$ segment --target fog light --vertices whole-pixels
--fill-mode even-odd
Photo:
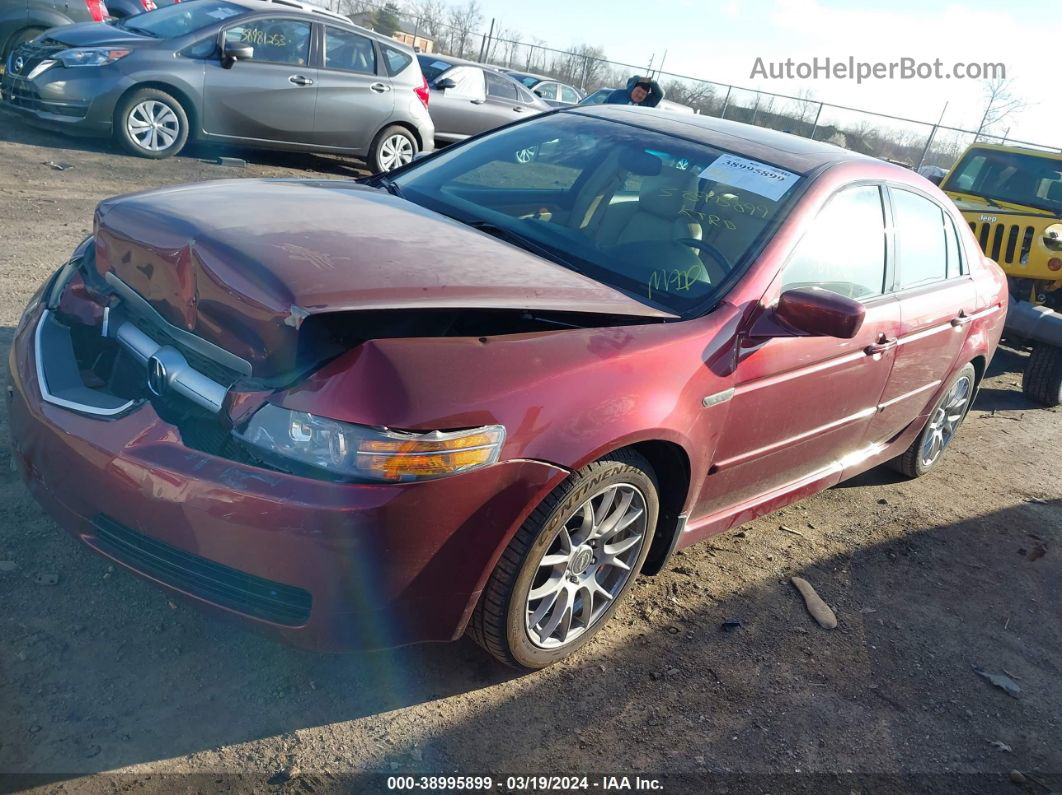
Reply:
[[[1062,258],[1059,258],[1051,258],[1048,262],[1048,268],[1053,271],[1058,271],[1062,270]]]

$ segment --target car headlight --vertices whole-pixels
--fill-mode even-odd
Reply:
[[[251,419],[244,429],[235,431],[235,435],[267,462],[294,473],[316,474],[340,480],[369,480],[389,482],[404,482],[436,478],[475,470],[497,462],[505,434],[504,428],[498,425],[448,432],[402,432],[346,423],[266,403]]]
[[[107,48],[73,48],[58,53],[54,57],[66,67],[95,66],[103,66],[114,62],[129,55],[131,50],[127,49]]]

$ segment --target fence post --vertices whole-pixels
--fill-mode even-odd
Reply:
[[[732,89],[732,86],[728,85],[728,89],[724,101],[720,114],[719,118],[725,118],[725,115],[728,105]]]
[[[915,169],[917,171],[921,168],[927,155],[933,140],[938,130],[938,125],[933,125],[932,128]]]
[[[823,103],[820,102],[813,124],[813,128],[809,137],[812,140],[814,140],[817,130],[819,121],[823,107]]]

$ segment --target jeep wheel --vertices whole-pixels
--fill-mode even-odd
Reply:
[[[652,468],[644,458],[631,451],[620,451],[593,463],[571,476],[539,505],[506,548],[488,582],[470,622],[468,634],[497,659],[516,668],[539,669],[564,658],[588,642],[621,603],[642,566],[651,544],[659,510],[658,490]]]
[[[898,471],[912,479],[925,474],[939,462],[946,448],[950,444],[969,409],[973,396],[976,374],[972,364],[967,364],[958,373],[931,411],[925,426],[906,451],[890,463]]]
[[[1048,407],[1058,406],[1062,401],[1062,348],[1040,343],[1033,350],[1025,368],[1022,382],[1023,392],[1027,398]]]

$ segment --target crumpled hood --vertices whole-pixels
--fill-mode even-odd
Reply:
[[[88,22],[68,25],[51,29],[44,38],[48,41],[53,41],[73,47],[91,47],[117,45],[157,45],[158,40],[150,37],[117,28],[107,23]]]
[[[350,181],[233,180],[168,188],[104,200],[96,212],[96,269],[102,277],[111,272],[145,299],[169,323],[193,333],[248,360],[259,375],[275,374],[293,365],[298,330],[307,317],[317,314],[361,310],[463,309],[507,309],[580,312],[659,318],[673,317],[591,279],[392,195]]]

